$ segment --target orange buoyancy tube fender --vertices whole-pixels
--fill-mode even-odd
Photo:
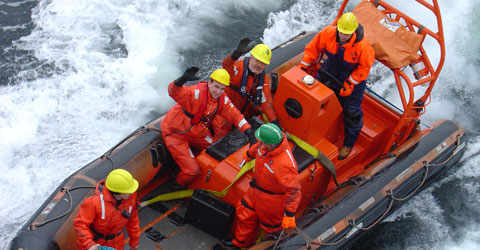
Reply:
[[[255,76],[248,74],[248,69],[246,65],[245,59],[234,62],[230,55],[227,55],[221,65],[227,70],[231,76],[230,87],[225,89],[226,94],[230,97],[233,103],[239,110],[245,114],[251,113],[248,109],[257,108],[261,112],[265,113],[270,122],[277,119],[272,103],[273,99],[271,93],[271,81],[269,76],[264,72],[263,84],[256,82]],[[240,91],[242,84],[242,80],[246,81],[245,92],[254,94],[253,99],[258,98],[261,103],[255,107],[249,103],[248,97],[241,97]],[[259,94],[255,89],[251,90],[254,84],[257,85],[263,85],[260,97],[255,96]],[[248,108],[244,113],[242,110],[246,104]],[[243,79],[246,74],[247,79]]]
[[[112,247],[116,249],[124,249],[124,244],[123,230],[125,227],[130,239],[129,245],[133,247],[137,247],[139,243],[140,233],[140,229],[137,206],[137,193],[131,194],[129,198],[118,202],[104,185],[104,181],[98,183],[95,195],[86,198],[79,208],[79,211],[74,220],[73,225],[77,238],[77,250],[85,250],[96,244],[104,246]]]
[[[317,34],[305,47],[304,56],[301,62],[304,66],[308,67],[315,63],[322,56],[326,53],[331,54],[336,54],[340,46],[344,47],[344,61],[350,64],[357,64],[357,66],[351,73],[349,79],[353,84],[358,84],[367,79],[370,69],[374,62],[375,58],[375,53],[369,42],[363,37],[357,37],[357,32],[353,33],[352,38],[347,43],[340,45],[337,41],[337,26],[328,26]]]

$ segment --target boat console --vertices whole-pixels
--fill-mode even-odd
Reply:
[[[279,86],[274,98],[273,104],[280,122],[285,129],[321,151],[330,158],[338,153],[338,148],[334,145],[341,135],[343,135],[342,110],[341,106],[334,92],[315,79],[312,78],[297,66],[295,66],[280,76]]]

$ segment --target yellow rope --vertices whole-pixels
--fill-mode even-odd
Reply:
[[[187,198],[192,196],[194,191],[193,189],[186,189],[188,190],[183,190],[169,193],[161,194],[149,200],[145,201],[141,203],[141,207],[147,206],[157,202],[164,201]],[[242,167],[233,180],[229,185],[220,192],[212,190],[208,190],[202,189],[218,197],[225,197],[229,190],[244,174],[253,169],[255,164],[255,160],[251,160],[244,165]]]

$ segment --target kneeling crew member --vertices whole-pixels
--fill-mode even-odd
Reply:
[[[137,196],[135,192],[138,188],[139,184],[128,171],[121,169],[115,169],[109,173],[105,181],[97,183],[96,194],[90,197],[86,198],[80,207],[79,211],[73,222],[73,226],[77,237],[77,250],[96,250],[102,247],[111,247],[117,249],[124,249],[124,240],[123,229],[126,228],[130,241],[129,240],[130,249],[134,250],[138,249],[140,233],[140,229],[137,206]]]
[[[222,66],[228,71],[232,78],[230,87],[226,89],[226,93],[231,99],[235,106],[247,117],[254,115],[259,112],[264,113],[270,122],[274,123],[278,126],[280,126],[273,107],[271,91],[271,82],[270,78],[264,71],[266,66],[270,63],[272,52],[270,48],[265,44],[259,44],[255,46],[251,50],[248,46],[251,41],[249,38],[244,38],[239,43],[236,49],[224,59]],[[252,56],[239,60],[237,59],[249,51]]]
[[[316,71],[312,68],[317,60],[321,63],[321,70],[318,71],[317,78],[335,92],[343,108],[345,131],[345,138],[338,158],[341,160],[345,159],[350,153],[359,134],[363,125],[363,113],[361,107],[364,91],[366,87],[366,80],[375,59],[375,53],[371,45],[364,37],[363,27],[358,23],[356,18],[353,13],[349,12],[342,15],[338,21],[336,26],[328,26],[316,35],[311,42],[306,45],[303,58],[300,65],[305,71],[309,72]],[[340,81],[341,85],[322,71],[325,71],[332,75]]]
[[[236,206],[236,221],[234,231],[234,237],[232,241],[223,241],[224,245],[228,246],[245,247],[249,246],[254,242],[256,229],[258,225],[268,234],[274,234],[279,232],[282,228],[295,228],[295,214],[301,199],[301,186],[297,178],[298,174],[298,170],[286,137],[282,132],[279,127],[272,123],[262,124],[256,131],[255,136],[260,142],[251,147],[247,152],[247,156],[251,158],[255,158],[255,168],[254,177],[246,194]]]
[[[210,79],[206,82],[200,82],[194,85],[188,86],[182,86],[188,81],[199,79],[195,75],[198,71],[197,67],[191,67],[179,78],[170,84],[168,90],[169,94],[177,103],[170,109],[161,123],[162,135],[164,141],[173,158],[181,170],[176,179],[177,183],[184,186],[191,184],[197,177],[201,175],[201,169],[191,149],[192,146],[197,150],[203,150],[214,142],[227,134],[232,129],[231,124],[234,124],[241,131],[246,133],[252,144],[255,140],[250,124],[245,119],[243,115],[237,110],[228,97],[224,94],[224,90],[230,83],[230,77],[228,73],[225,69],[217,69],[210,75]]]

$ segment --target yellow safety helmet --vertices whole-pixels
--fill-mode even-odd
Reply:
[[[358,27],[358,22],[355,16],[352,12],[346,12],[348,13],[344,13],[337,22],[337,27],[338,31],[344,34],[353,34]]]
[[[253,57],[263,63],[268,65],[270,62],[272,55],[271,49],[265,44],[256,44],[258,45],[254,46],[250,52]]]
[[[138,188],[139,184],[137,180],[135,180],[131,174],[127,171],[123,169],[115,169],[108,174],[105,185],[107,189],[113,192],[125,194],[131,194],[135,192]]]
[[[226,86],[230,86],[230,76],[227,70],[226,70],[222,68],[216,70],[211,73],[210,78]]]

